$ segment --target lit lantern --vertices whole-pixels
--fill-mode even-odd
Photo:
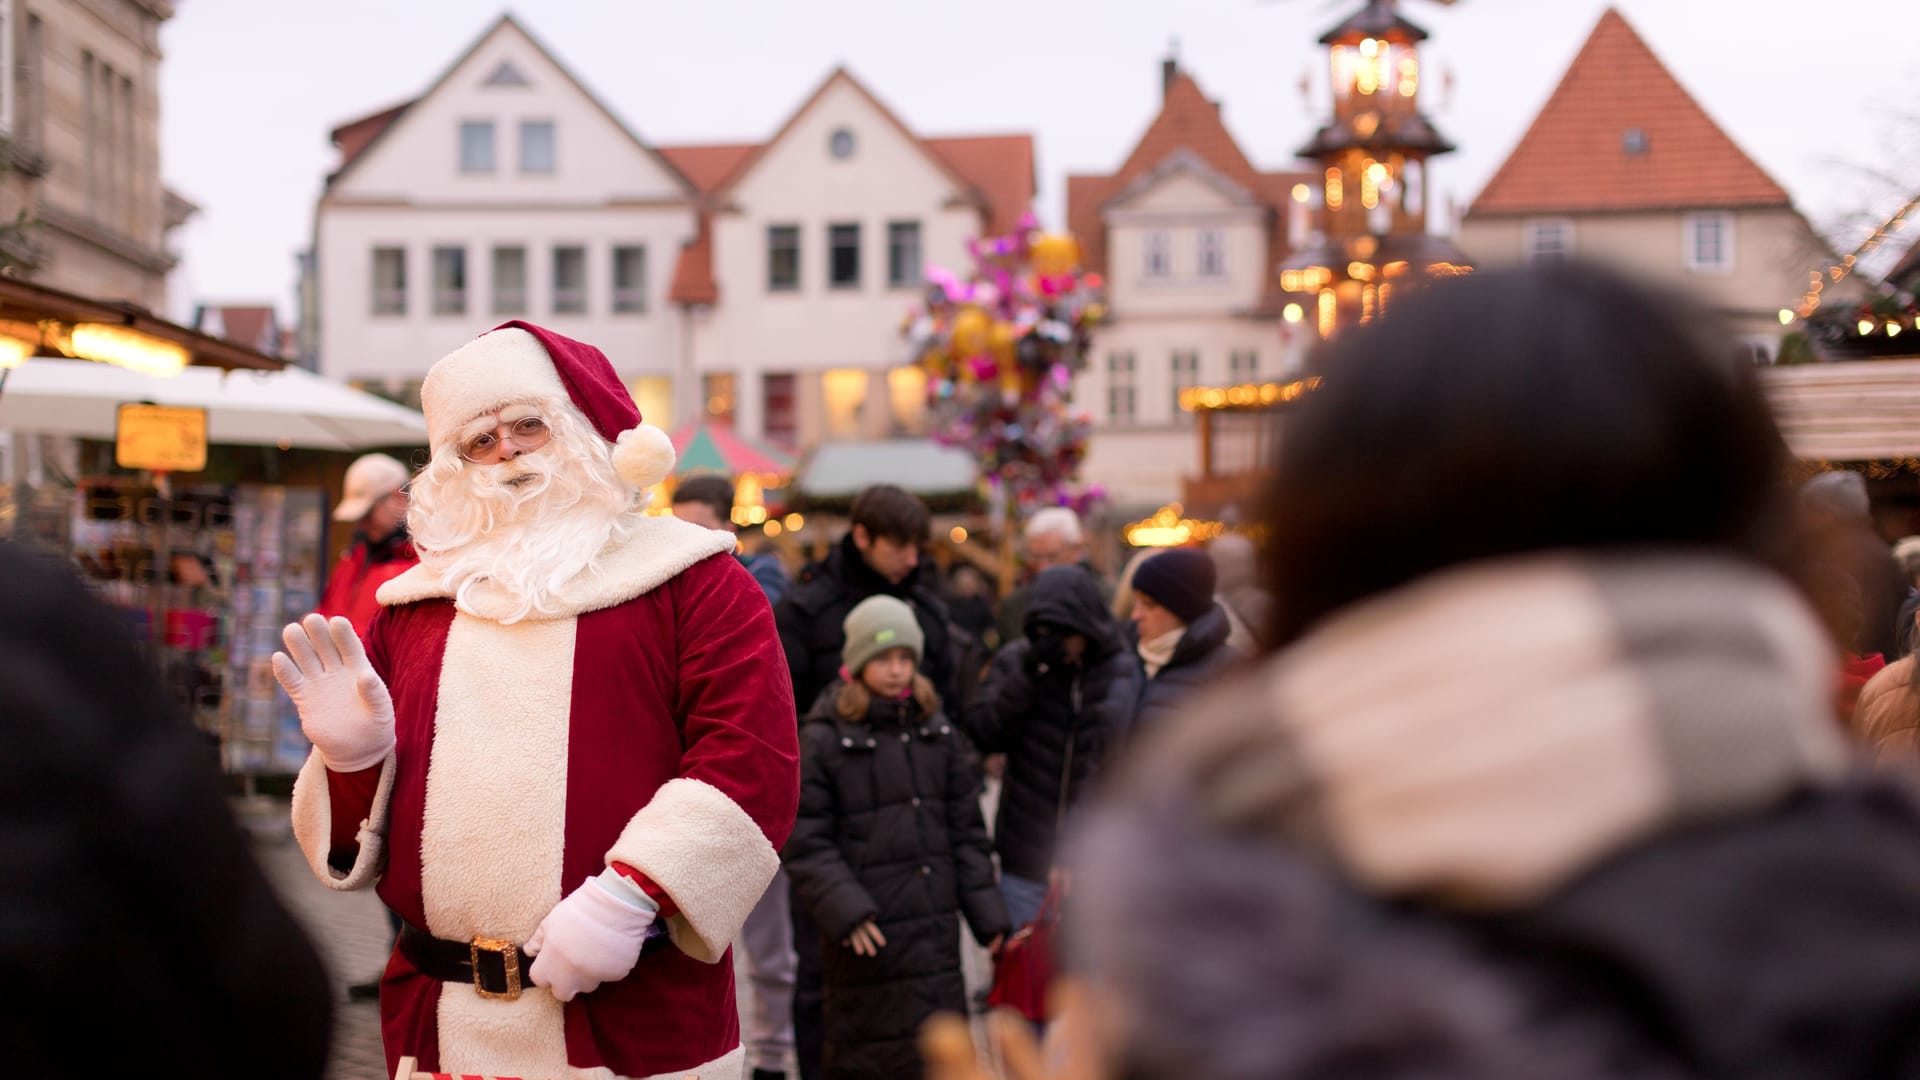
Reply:
[[[1441,273],[1463,272],[1468,261],[1445,240],[1427,235],[1425,209],[1428,204],[1426,158],[1454,149],[1420,110],[1420,48],[1428,32],[1400,15],[1394,0],[1365,0],[1360,9],[1318,39],[1327,48],[1334,114],[1299,153],[1319,166],[1323,197],[1318,206],[1303,204],[1317,228],[1291,215],[1287,231],[1294,248],[1278,266],[1281,289],[1301,295],[1303,315],[1310,309],[1323,336],[1343,325],[1380,316],[1386,309],[1383,281],[1392,276],[1402,285]]]

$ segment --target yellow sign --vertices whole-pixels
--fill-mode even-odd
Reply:
[[[118,407],[116,439],[116,463],[125,468],[170,472],[192,472],[204,469],[206,462],[207,434],[207,414],[205,409],[141,404],[123,404]]]

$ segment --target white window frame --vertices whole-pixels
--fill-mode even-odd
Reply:
[[[498,138],[497,125],[491,120],[466,119],[459,122],[458,131],[457,156],[458,171],[465,175],[490,175],[498,170]],[[476,157],[469,159],[469,132],[486,131],[486,159],[483,165]]]
[[[519,125],[519,170],[522,174],[535,175],[550,175],[557,172],[557,124],[552,119],[540,118],[522,120]],[[546,158],[544,164],[529,161],[530,148],[529,131],[544,127],[547,131]]]
[[[407,251],[403,245],[376,245],[372,248],[370,272],[371,314],[377,317],[404,317],[407,313],[408,298],[407,277]],[[383,257],[393,259],[397,264],[399,271],[397,284],[382,286],[380,273]]]
[[[1173,276],[1172,234],[1166,230],[1151,230],[1144,235],[1142,269],[1143,277],[1150,280],[1166,280]]]
[[[1569,218],[1535,218],[1524,221],[1523,230],[1524,259],[1528,264],[1553,261],[1566,261],[1574,257],[1575,249],[1575,222]],[[1558,242],[1552,248],[1543,248],[1543,240],[1550,235],[1556,236]]]
[[[1118,350],[1107,353],[1107,400],[1109,422],[1122,425],[1130,425],[1137,422],[1138,397],[1136,384],[1137,366],[1134,353],[1130,350]]]
[[[1682,238],[1685,266],[1692,272],[1724,274],[1733,272],[1735,262],[1735,216],[1729,211],[1708,211],[1687,214],[1684,219]],[[1701,230],[1708,223],[1716,225],[1718,234],[1719,259],[1714,260],[1701,259]]]
[[[647,281],[649,268],[646,245],[639,243],[617,244],[611,249],[612,311],[617,314],[638,314],[647,311]],[[637,270],[632,280],[622,281],[622,256],[629,253],[637,253],[632,265]]]
[[[492,314],[516,316],[528,314],[530,291],[528,281],[530,274],[530,259],[527,246],[519,244],[500,244],[492,246],[489,263]],[[507,284],[503,279],[503,263],[510,261],[509,252],[517,254],[519,279],[518,285]]]
[[[551,247],[549,259],[551,273],[550,310],[554,315],[584,315],[589,313],[590,279],[590,252],[587,245],[582,243],[559,243]],[[566,285],[561,282],[562,256],[576,256],[581,279],[577,285]]]
[[[1206,279],[1219,279],[1227,276],[1226,239],[1224,230],[1215,228],[1199,229],[1196,242],[1196,263],[1198,275]]]
[[[431,315],[438,317],[466,315],[471,277],[466,246],[458,244],[440,244],[432,247],[430,257],[432,279],[430,307]]]
[[[1233,385],[1242,385],[1259,381],[1259,352],[1255,348],[1233,349],[1229,354],[1229,383]]]
[[[1173,349],[1170,354],[1169,374],[1171,386],[1171,415],[1177,420],[1181,414],[1179,402],[1182,391],[1199,385],[1200,355],[1198,348]]]

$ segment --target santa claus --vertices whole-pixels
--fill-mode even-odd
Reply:
[[[641,426],[639,412],[601,351],[538,327],[512,321],[439,360],[421,388],[433,458],[413,484],[408,522],[421,564],[384,586],[365,648],[345,620],[314,617],[288,627],[273,665],[315,748],[293,791],[294,833],[321,881],[338,890],[371,886],[406,923],[382,982],[380,1006],[389,1072],[404,1053],[426,1070],[534,1077],[718,1077],[742,1072],[729,943],[773,875],[797,805],[797,749],[789,675],[766,599],[734,557],[732,535],[643,512],[635,495],[671,470],[674,452],[659,428]]]

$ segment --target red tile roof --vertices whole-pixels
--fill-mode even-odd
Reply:
[[[709,215],[703,212],[700,216],[696,238],[683,245],[676,262],[668,297],[671,302],[684,305],[710,306],[718,302],[719,292],[713,273],[711,232]]]
[[[1470,207],[1469,215],[1774,206],[1790,206],[1790,196],[1719,127],[1684,89],[1618,11],[1609,7],[1521,141]],[[1646,151],[1630,154],[1625,141],[1630,128],[1645,132]]]
[[[1223,123],[1218,103],[1208,99],[1190,74],[1177,70],[1166,91],[1162,108],[1116,174],[1104,175],[1076,175],[1067,177],[1067,226],[1079,242],[1086,267],[1106,273],[1106,242],[1103,206],[1125,187],[1183,149],[1199,157],[1212,169],[1248,191],[1274,211],[1269,222],[1269,262],[1276,264],[1287,245],[1285,231],[1292,186],[1308,178],[1306,172],[1261,172],[1253,167]]]
[[[987,233],[995,236],[1013,231],[1030,208],[1035,189],[1035,168],[1032,136],[1023,134],[933,138],[921,138],[922,143],[984,196],[987,203]]]
[[[224,329],[223,338],[271,354],[275,353],[279,345],[275,311],[272,306],[226,306],[218,308]]]
[[[933,162],[981,202],[988,235],[1010,232],[1030,209],[1035,188],[1034,150],[1030,134],[927,138],[913,134],[888,107],[843,69],[838,69],[791,115],[776,134],[765,143],[661,147],[658,152],[696,187],[708,207],[725,201],[725,194],[834,83],[844,81],[865,98],[899,131],[925,149]],[[699,233],[681,252],[668,298],[686,304],[713,304],[719,297],[714,277],[710,224],[703,212]]]
[[[760,148],[760,144],[726,144],[721,145],[658,147],[659,153],[688,179],[703,196],[717,190],[728,177]]]
[[[331,143],[341,151],[341,159],[335,174],[343,170],[394,121],[415,103],[412,99],[376,113],[350,121],[335,128],[330,135]]]

